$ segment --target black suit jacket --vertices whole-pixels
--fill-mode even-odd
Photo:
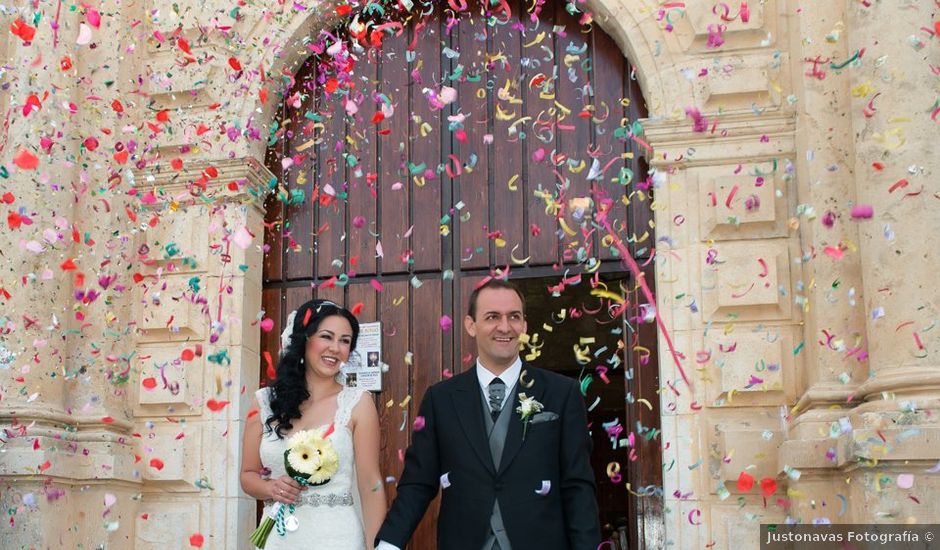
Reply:
[[[404,549],[430,503],[441,487],[442,476],[446,475],[449,486],[443,489],[438,525],[438,546],[440,550],[480,550],[487,536],[494,500],[498,499],[507,534],[514,550],[541,549],[556,550],[595,550],[601,541],[595,483],[590,461],[590,443],[585,406],[575,381],[552,372],[523,365],[526,382],[533,381],[528,389],[518,383],[510,402],[512,416],[499,468],[495,468],[486,438],[481,391],[475,368],[432,386],[423,398],[419,414],[426,420],[423,429],[414,432],[412,443],[406,453],[404,470],[397,486],[397,496],[376,538]],[[520,392],[544,404],[543,411],[558,414],[555,420],[529,424],[526,429],[517,410]],[[546,480],[552,485],[546,495],[537,494]]]

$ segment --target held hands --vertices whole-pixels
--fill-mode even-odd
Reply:
[[[306,490],[306,487],[302,487],[297,481],[285,475],[271,481],[268,485],[270,492],[270,499],[284,504],[294,504],[300,496],[301,491]]]

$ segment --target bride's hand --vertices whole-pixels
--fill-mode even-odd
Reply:
[[[269,483],[270,491],[270,498],[275,501],[285,504],[291,504],[295,503],[303,489],[297,481],[285,475],[273,480]]]

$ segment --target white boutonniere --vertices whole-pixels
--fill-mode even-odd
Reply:
[[[519,407],[517,407],[516,412],[520,414],[524,427],[523,440],[525,437],[527,427],[532,417],[543,409],[543,404],[535,399],[534,397],[527,397],[525,393],[521,393],[518,395],[520,403]]]

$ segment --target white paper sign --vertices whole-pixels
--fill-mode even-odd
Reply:
[[[351,387],[358,387],[371,391],[378,392],[382,390],[381,326],[380,321],[370,323],[361,323],[357,346],[342,370],[346,377],[346,386]]]

